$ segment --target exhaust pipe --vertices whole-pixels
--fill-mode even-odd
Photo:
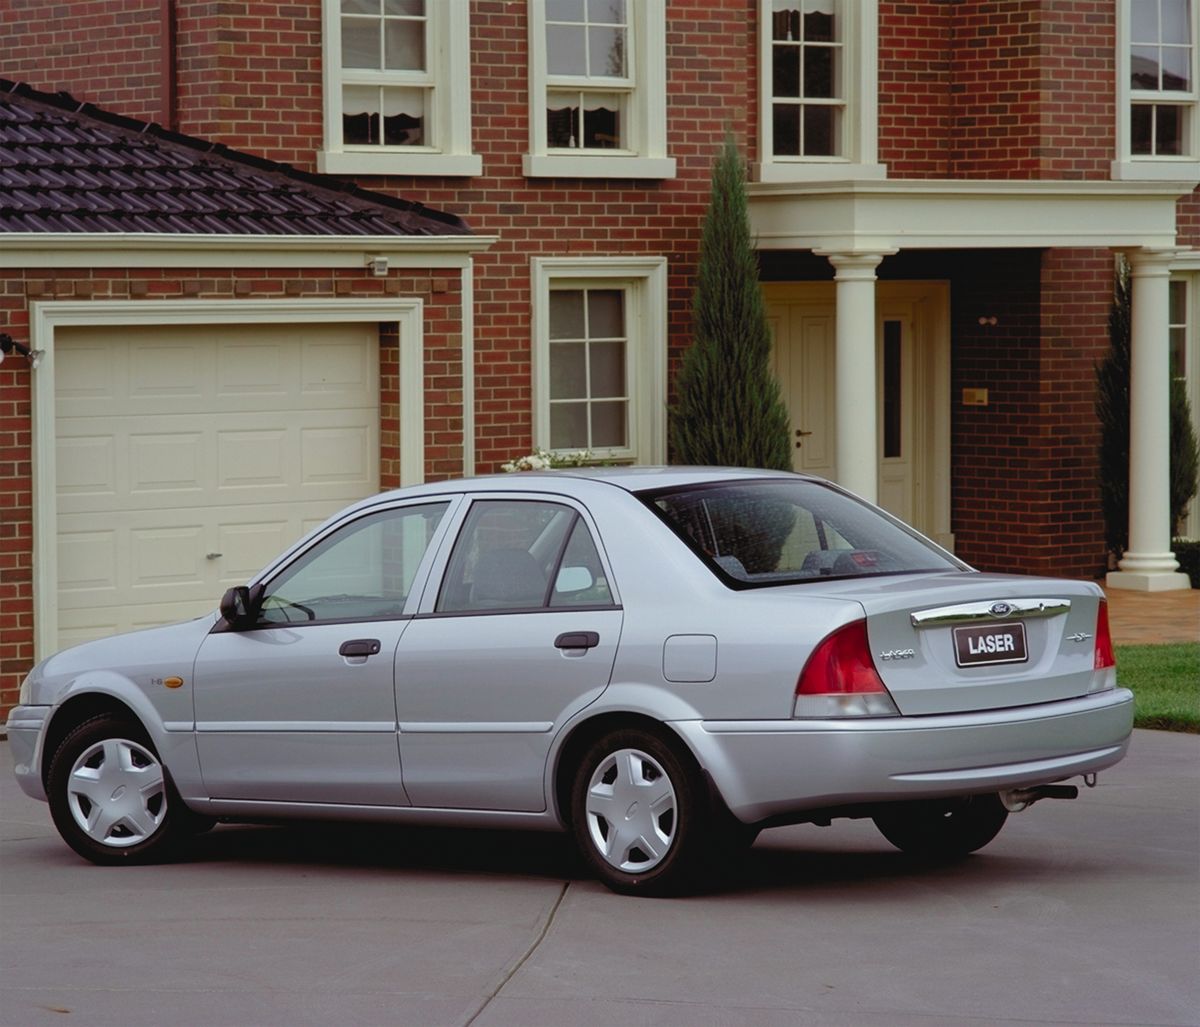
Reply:
[[[1041,799],[1076,799],[1080,791],[1075,785],[1048,784],[1000,792],[1000,800],[1008,812],[1018,812],[1027,808]]]

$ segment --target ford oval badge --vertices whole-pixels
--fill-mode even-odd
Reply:
[[[1003,601],[999,601],[992,604],[988,612],[993,616],[1002,618],[1011,614],[1015,608],[1009,603]]]

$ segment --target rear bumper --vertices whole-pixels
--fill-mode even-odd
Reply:
[[[1127,689],[1116,689],[1083,698],[1028,707],[965,714],[849,720],[677,721],[672,724],[692,747],[735,816],[748,823],[836,806],[982,793],[1057,781],[1111,767],[1126,754],[1132,728],[1134,697]]]

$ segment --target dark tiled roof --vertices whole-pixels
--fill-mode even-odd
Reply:
[[[312,174],[105,111],[62,94],[45,94],[0,78],[0,233],[152,233],[263,235],[419,236],[471,234],[465,223],[453,215],[359,188],[332,177]]]

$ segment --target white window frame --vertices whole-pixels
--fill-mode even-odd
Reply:
[[[341,13],[339,0],[322,0],[323,37],[324,148],[317,155],[317,169],[324,173],[359,175],[407,174],[416,175],[475,176],[482,174],[482,158],[471,150],[470,18],[468,0],[427,0],[428,32],[426,54],[431,102],[426,114],[427,146],[344,145],[342,135],[342,90],[345,78],[341,64]],[[409,88],[414,84],[410,73],[400,73],[394,85]]]
[[[528,177],[562,177],[667,179],[676,177],[676,160],[667,156],[666,79],[666,21],[665,0],[626,0],[631,59],[626,78],[614,91],[628,91],[623,128],[627,146],[621,149],[568,153],[547,147],[546,100],[548,91],[567,91],[572,87],[568,76],[549,76],[547,64],[545,0],[528,0],[529,52],[529,101],[530,151],[523,156],[523,174]],[[602,88],[603,79],[589,84],[590,89]]]
[[[1131,87],[1131,0],[1117,0],[1116,64],[1117,158],[1111,165],[1111,176],[1113,180],[1180,181],[1200,179],[1200,84],[1197,79],[1200,68],[1200,12],[1197,0],[1192,0],[1192,62],[1191,75],[1192,89],[1190,93],[1163,93],[1155,91],[1134,91]],[[1191,152],[1178,156],[1134,155],[1131,150],[1131,106],[1137,99],[1155,103],[1157,96],[1169,102],[1177,100],[1188,109],[1185,117],[1187,121],[1186,132]]]
[[[533,348],[532,376],[534,446],[550,450],[550,377],[549,296],[552,288],[623,288],[626,292],[626,393],[629,398],[629,434],[627,447],[591,450],[597,459],[648,464],[666,463],[667,282],[668,265],[665,257],[621,258],[554,258],[532,258]]]
[[[773,0],[758,0],[759,42],[759,162],[752,167],[752,174],[758,182],[780,182],[846,180],[874,180],[886,178],[888,168],[878,162],[878,0],[843,0],[842,48],[843,60],[842,76],[845,104],[842,129],[843,153],[837,156],[794,156],[776,157],[773,153],[772,26]]]

